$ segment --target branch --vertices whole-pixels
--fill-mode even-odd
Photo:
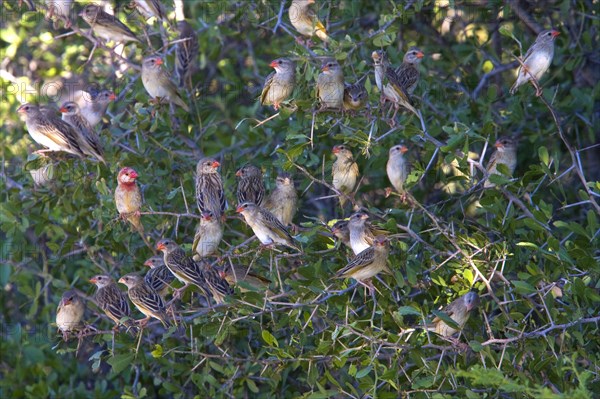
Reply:
[[[494,66],[493,70],[483,75],[479,83],[471,95],[471,97],[474,101],[478,97],[479,93],[483,88],[489,79],[493,78],[495,76],[508,70],[513,69],[519,65],[517,60],[507,64],[502,64],[498,66]]]

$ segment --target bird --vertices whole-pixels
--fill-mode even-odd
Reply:
[[[297,210],[298,197],[292,177],[289,173],[279,173],[276,179],[276,184],[275,188],[267,198],[264,205],[264,208],[273,214],[283,225],[288,226],[292,223],[295,214]]]
[[[210,256],[216,252],[223,236],[223,226],[220,221],[220,219],[215,217],[210,211],[204,211],[201,216],[201,220],[195,235],[192,247],[192,251],[197,253],[201,257]]]
[[[18,107],[17,111],[25,121],[28,132],[34,141],[47,148],[38,152],[54,152],[63,151],[83,158],[84,153],[81,149],[77,139],[78,134],[73,127],[56,116],[47,113],[43,113],[37,105],[26,103]]]
[[[259,206],[262,205],[265,194],[265,188],[261,169],[252,165],[246,165],[238,170],[235,176],[239,178],[238,182],[237,195],[238,203],[251,202]]]
[[[63,293],[61,300],[57,308],[56,317],[56,324],[63,337],[64,342],[68,340],[70,333],[80,331],[83,325],[82,321],[85,310],[85,304],[75,290],[69,290]]]
[[[98,305],[115,324],[115,331],[122,324],[128,327],[132,325],[129,321],[122,323],[121,319],[130,316],[130,309],[126,294],[120,290],[112,278],[107,275],[96,275],[88,281],[96,285],[98,289],[95,295],[95,299]]]
[[[225,267],[219,270],[220,277],[226,280],[230,286],[236,286],[239,282],[243,282],[255,291],[265,291],[272,282],[268,279],[252,273],[245,267],[238,265],[230,265],[230,267]],[[248,290],[240,286],[240,292],[247,292]]]
[[[415,48],[411,48],[404,56],[402,65],[394,70],[389,64],[386,53],[381,50],[373,51],[372,56],[374,64],[376,84],[381,94],[381,102],[389,101],[394,105],[395,111],[391,119],[393,124],[395,124],[395,117],[401,106],[418,115],[418,113],[410,102],[410,96],[413,92],[419,79],[419,72],[417,66],[422,58],[424,57],[424,53]]]
[[[367,223],[369,216],[364,212],[356,212],[350,216],[347,226],[349,233],[350,246],[352,249],[355,255],[357,255],[371,246],[375,237],[370,227]]]
[[[352,112],[352,113],[360,110],[365,107],[368,101],[368,94],[363,84],[358,82],[354,84],[347,84],[345,85],[343,101],[343,107],[344,111]]]
[[[517,78],[510,90],[510,94],[514,95],[519,87],[529,81],[532,81],[536,90],[536,96],[540,96],[542,91],[538,83],[551,64],[554,54],[554,42],[556,38],[561,32],[552,29],[540,32],[535,41],[528,50],[522,60],[522,64],[519,68]]]
[[[189,112],[189,107],[181,97],[177,87],[171,80],[166,70],[165,70],[160,66],[164,63],[160,57],[154,55],[145,58],[142,63],[142,72],[141,74],[142,82],[146,90],[154,100],[164,98],[171,102],[176,104],[182,108],[187,112]]]
[[[484,188],[491,188],[496,186],[489,180],[489,176],[493,174],[499,175],[501,174],[498,170],[498,164],[502,164],[506,166],[511,177],[515,170],[517,163],[517,145],[516,141],[508,137],[500,137],[495,143],[496,150],[491,156],[486,168],[488,177],[484,184]]]
[[[216,218],[221,218],[225,212],[226,203],[222,179],[217,168],[221,165],[219,162],[211,158],[203,158],[197,163],[195,181],[197,207],[201,214],[206,211],[210,211]]]
[[[83,90],[79,90],[74,93],[74,100],[80,108],[81,114],[93,128],[101,122],[110,102],[116,100],[116,96],[115,93],[109,90],[99,90],[101,91],[94,90],[87,92]]]
[[[163,298],[153,289],[147,284],[142,276],[131,273],[120,278],[118,282],[127,286],[128,290],[128,295],[131,301],[140,312],[144,314],[146,318],[140,321],[143,326],[152,318],[158,319],[162,324],[164,328],[168,328],[170,324],[166,312],[166,307]]]
[[[356,255],[345,267],[341,269],[335,274],[335,278],[353,278],[362,285],[366,286],[371,290],[373,289],[371,281],[366,284],[365,281],[370,279],[381,272],[388,271],[387,261],[389,252],[389,242],[386,236],[377,236],[373,241],[373,245]]]
[[[344,145],[337,145],[333,147],[332,152],[337,157],[332,167],[332,181],[333,187],[341,193],[347,195],[352,193],[358,180],[359,172],[358,164],[354,161],[352,153],[348,147]],[[341,207],[343,207],[346,201],[345,195],[341,195],[339,198]]]
[[[89,123],[81,114],[79,106],[75,102],[69,101],[63,104],[59,110],[62,114],[62,120],[70,124],[78,133],[78,142],[82,151],[86,154],[96,158],[104,164],[106,164],[104,157],[104,151],[99,138],[94,129]]]
[[[278,110],[282,102],[286,100],[292,95],[296,82],[296,68],[295,63],[286,58],[278,58],[268,65],[276,70],[269,74],[266,79],[261,93],[260,100],[261,105],[265,106],[272,105],[275,110]]]
[[[177,28],[179,32],[178,42],[176,48],[176,69],[179,80],[179,86],[183,88],[192,89],[192,77],[197,67],[197,62],[199,51],[199,46],[198,37],[196,33],[187,21],[178,21]]]
[[[288,12],[289,19],[293,27],[302,35],[310,38],[315,35],[325,42],[329,41],[325,26],[322,23],[314,11],[310,6],[315,3],[315,0],[293,0]]]
[[[207,287],[213,298],[217,304],[223,303],[226,296],[233,294],[233,290],[227,280],[223,278],[217,269],[211,267],[205,260],[201,259],[197,264],[201,271]]]
[[[146,284],[156,291],[164,298],[168,291],[171,283],[172,283],[175,277],[164,263],[164,256],[153,256],[145,261],[143,264],[151,269],[146,273],[144,277]]]
[[[90,4],[85,6],[79,15],[83,18],[85,22],[89,24],[92,30],[95,35],[108,41],[121,42],[127,42],[131,41],[136,42],[140,42],[134,33],[114,15],[112,15],[104,11],[100,6]]]
[[[320,110],[332,109],[343,110],[344,89],[345,89],[343,70],[336,60],[331,60],[324,63],[321,69],[322,72],[317,76],[317,88],[316,90],[317,96],[320,102]]]
[[[348,226],[348,220],[339,220],[332,225],[330,229],[334,237],[347,247],[351,248],[350,241],[350,232]]]
[[[158,0],[134,0],[133,2],[137,9],[144,18],[149,19],[155,17],[160,20],[164,20],[166,17],[166,12],[163,4]]]
[[[142,233],[144,230],[142,222],[141,224],[140,211],[143,202],[142,198],[141,191],[136,182],[139,175],[132,167],[124,167],[119,172],[117,178],[117,187],[115,190],[115,203],[119,214],[121,218],[130,222],[138,232]]]
[[[284,245],[296,250],[301,251],[299,247],[284,225],[269,211],[260,207],[253,203],[247,202],[239,205],[235,212],[242,214],[246,222],[251,228],[261,243],[266,246],[274,244],[279,244]]]
[[[184,251],[175,241],[168,239],[162,239],[156,244],[156,249],[163,252],[164,263],[175,277],[185,285],[174,292],[174,298],[180,297],[182,292],[191,284],[200,289],[204,295],[208,297],[211,294],[200,266],[192,258],[187,256]]]
[[[389,154],[386,166],[386,170],[388,178],[394,188],[398,193],[403,194],[404,192],[404,185],[409,173],[409,165],[404,155],[409,149],[404,145],[395,145],[389,149]]]
[[[74,0],[47,0],[45,1],[47,8],[46,19],[55,21],[53,23],[54,30],[59,28],[59,21],[62,19],[64,22],[64,28],[67,29],[71,27],[72,23],[70,16],[73,6]],[[59,18],[52,18],[56,16]]]
[[[443,311],[446,314],[462,329],[468,320],[471,312],[479,305],[480,300],[478,294],[473,291],[469,291],[468,293],[456,299],[447,306]],[[428,330],[431,330],[444,337],[450,337],[460,330],[450,326],[439,317],[435,317],[433,320],[433,325],[428,327]]]

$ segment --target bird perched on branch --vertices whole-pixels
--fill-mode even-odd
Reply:
[[[283,224],[271,213],[265,209],[261,208],[253,203],[246,202],[239,205],[236,212],[242,214],[246,222],[251,228],[259,240],[264,245],[281,244],[299,251],[301,250]]]
[[[83,325],[82,321],[85,310],[85,305],[75,290],[70,290],[63,293],[62,297],[57,309],[56,318],[56,323],[59,330],[62,334],[64,341],[67,341],[71,333],[80,331]]]
[[[226,296],[233,294],[233,290],[227,280],[222,277],[218,270],[211,267],[206,261],[201,259],[198,263],[198,267],[200,268],[207,287],[211,295],[217,304],[223,303]]]
[[[547,70],[552,62],[554,54],[554,42],[556,38],[561,33],[556,30],[545,30],[538,35],[535,41],[522,59],[522,64],[519,68],[517,78],[510,90],[510,94],[514,95],[519,87],[530,80],[536,89],[536,96],[542,95],[542,90],[539,85],[539,80]]]
[[[510,175],[512,176],[516,168],[517,162],[517,144],[515,140],[507,137],[501,137],[495,143],[496,150],[491,156],[486,168],[488,176],[484,184],[484,188],[490,188],[495,187],[494,183],[490,182],[489,176],[493,174],[499,175],[501,174],[498,168],[498,164],[503,164],[507,168]]]
[[[367,287],[372,291],[373,287],[370,279],[381,272],[388,271],[387,261],[389,253],[389,240],[384,236],[377,236],[373,241],[373,245],[358,254],[343,268],[336,273],[335,278],[353,278],[361,284]],[[367,283],[364,281],[370,281]]]
[[[143,264],[151,269],[146,273],[144,278],[146,282],[146,284],[160,294],[163,298],[167,293],[170,286],[175,277],[167,267],[164,262],[164,256],[155,256],[148,259]]]
[[[251,273],[245,267],[237,265],[232,265],[230,266],[226,266],[219,271],[220,277],[226,280],[230,286],[234,286],[241,282],[245,283],[255,290],[258,291],[266,291],[271,281],[259,275]],[[241,288],[241,292],[245,292],[248,290]]]
[[[278,110],[282,102],[286,100],[292,95],[296,82],[296,68],[295,63],[286,58],[278,58],[268,65],[276,70],[268,75],[263,86],[260,98],[261,105],[267,106],[269,105],[273,105],[274,109]]]
[[[280,173],[276,179],[276,186],[265,202],[264,208],[273,214],[283,225],[288,226],[292,223],[295,214],[297,210],[298,196],[294,184],[294,182],[291,175],[287,173]]]
[[[74,128],[66,122],[48,112],[48,113],[41,112],[40,107],[27,103],[20,106],[16,111],[23,117],[29,133],[33,140],[47,149],[37,151],[40,152],[51,152],[64,151],[82,158],[84,154],[77,139],[78,134]]]
[[[161,58],[157,56],[151,56],[144,59],[142,63],[142,71],[141,75],[143,84],[146,90],[155,101],[164,98],[168,101],[178,105],[187,112],[189,112],[189,107],[185,102],[180,95],[177,87],[171,80],[168,73],[160,66],[164,63]]]
[[[261,169],[252,165],[246,165],[237,171],[236,175],[239,179],[237,193],[238,203],[251,202],[259,206],[262,205],[265,194],[265,188]]]
[[[404,185],[409,173],[409,167],[407,159],[403,156],[409,149],[404,145],[396,145],[390,148],[388,160],[386,167],[387,176],[395,190],[400,194],[404,194]]]
[[[289,18],[292,25],[300,34],[309,38],[309,39],[315,35],[325,42],[329,41],[325,26],[322,23],[310,5],[315,4],[315,0],[293,0],[288,12]]]
[[[215,217],[210,211],[206,211],[201,214],[202,217],[199,225],[197,229],[192,247],[192,251],[197,253],[201,257],[210,256],[216,252],[223,236],[223,226],[220,221],[220,219]]]
[[[347,220],[339,220],[332,225],[330,229],[333,236],[343,244],[350,248],[351,248],[350,239],[350,233]]]
[[[179,79],[179,87],[186,87],[188,90],[192,88],[192,77],[197,68],[197,62],[199,51],[199,47],[198,36],[191,26],[185,21],[179,21],[177,27],[178,27],[179,35],[176,50],[176,69]]]
[[[226,204],[225,196],[222,179],[217,168],[221,165],[219,162],[211,158],[203,158],[197,163],[195,181],[197,207],[200,213],[207,211],[211,212],[215,217],[220,218],[224,215]]]
[[[141,192],[136,182],[139,175],[135,170],[129,167],[124,167],[119,172],[117,178],[117,187],[115,190],[115,203],[119,214],[122,219],[130,222],[138,232],[143,233],[144,229],[140,217],[140,210],[143,202]]]
[[[332,152],[337,157],[332,167],[332,183],[335,189],[346,195],[350,195],[354,189],[358,180],[359,172],[358,164],[354,161],[352,153],[348,147],[344,145],[337,145],[333,147]],[[343,207],[346,202],[346,198],[343,196],[339,196],[340,205]]]
[[[126,285],[128,289],[128,295],[131,301],[141,313],[142,313],[147,317],[139,322],[144,325],[152,318],[158,319],[162,324],[164,328],[168,328],[169,324],[168,317],[166,313],[166,308],[162,297],[153,289],[147,285],[143,277],[132,273],[124,276],[119,279],[119,283]]]
[[[83,9],[79,15],[83,18],[85,22],[89,24],[92,30],[95,35],[104,39],[107,41],[122,42],[134,41],[139,43],[139,40],[133,32],[114,15],[109,14],[103,10],[100,6],[89,4]]]
[[[325,110],[329,109],[338,110],[343,110],[344,90],[345,88],[343,70],[336,60],[330,60],[323,64],[321,71],[317,78],[317,88],[316,90],[317,96],[320,102],[320,110]]]
[[[121,319],[130,316],[130,309],[126,294],[120,290],[112,278],[106,275],[98,275],[91,278],[89,281],[97,286],[98,289],[95,295],[95,299],[98,305],[115,324],[115,331],[122,324],[128,327],[132,325],[129,321],[122,323]]]
[[[70,124],[78,133],[78,142],[82,151],[86,154],[96,158],[104,164],[107,164],[103,156],[104,152],[102,145],[98,136],[91,125],[88,122],[81,114],[79,106],[74,102],[64,102],[59,111],[62,113],[62,120]]]
[[[77,90],[74,95],[74,100],[80,108],[81,115],[85,118],[92,127],[98,126],[106,112],[110,102],[116,100],[116,96],[115,93],[109,90],[103,90],[99,91],[93,90],[89,92],[89,93],[83,90]]]
[[[438,334],[445,337],[449,337],[453,335],[461,329],[462,329],[468,320],[471,312],[479,305],[479,297],[477,293],[473,291],[471,291],[466,294],[456,299],[447,306],[443,311],[446,314],[458,325],[458,329],[449,325],[440,318],[436,316],[433,321],[433,326],[428,327],[428,330],[434,331]]]
[[[366,106],[368,99],[368,94],[365,88],[365,86],[361,83],[358,82],[353,84],[346,84],[344,90],[343,107],[344,111],[350,112],[352,113],[360,110]]]

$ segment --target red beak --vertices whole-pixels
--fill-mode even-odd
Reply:
[[[272,61],[269,65],[270,67],[275,68],[279,65],[277,62],[278,61]]]
[[[162,59],[158,58],[157,57],[156,64],[157,65],[162,65],[163,63]]]
[[[114,92],[111,92],[109,96],[109,100],[113,101],[116,100],[117,97],[116,96]]]
[[[94,285],[97,281],[97,280],[96,278],[92,278],[88,280],[90,283],[94,283]]]
[[[494,146],[497,148],[500,148],[504,146],[500,141],[496,141],[498,142],[495,142]]]
[[[560,32],[556,30],[553,30],[551,34],[552,34],[553,38],[554,38],[560,35]]]
[[[235,175],[238,177],[241,177],[242,175],[242,174],[241,170],[238,170]]]
[[[324,72],[328,72],[330,69],[328,65],[324,65],[321,70]]]
[[[65,107],[61,107],[59,110],[59,112],[64,113],[68,112],[68,111]]]
[[[138,178],[138,173],[134,171],[130,172],[130,176],[133,180],[134,179]]]
[[[215,161],[212,163],[212,167],[215,168],[219,167],[220,165],[221,164],[217,161]]]
[[[142,265],[149,267],[153,266],[152,265],[152,262],[149,260],[148,260]]]
[[[62,305],[64,306],[69,305],[72,301],[70,299],[66,298],[62,300]]]
[[[243,206],[239,206],[236,210],[236,213],[242,213],[244,210]]]
[[[404,153],[408,152],[408,148],[406,146],[402,146],[400,149],[400,151],[402,154],[406,154]]]
[[[416,57],[420,59],[424,57],[424,53],[420,51],[418,53],[417,51]]]
[[[156,249],[160,251],[162,251],[166,249],[165,245],[163,243],[159,243],[158,245],[157,243]]]
[[[332,150],[332,153],[335,154],[339,153],[340,151],[340,149],[336,146],[334,146]]]
[[[24,113],[26,112],[24,106],[20,106],[17,110],[18,113]]]
[[[360,219],[364,220],[369,218],[370,217],[366,214],[362,214],[360,217]]]

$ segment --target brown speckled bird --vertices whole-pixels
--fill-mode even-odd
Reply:
[[[115,203],[120,216],[122,219],[127,220],[140,232],[144,231],[140,216],[140,211],[142,204],[142,197],[140,189],[135,182],[138,177],[137,171],[129,167],[126,167],[121,169],[117,177],[117,187],[115,190]]]
[[[522,60],[523,65],[519,67],[517,79],[510,90],[510,94],[514,95],[519,87],[527,82],[532,80],[532,76],[538,82],[547,70],[552,62],[554,51],[554,42],[556,37],[561,33],[555,30],[545,30],[540,33],[533,44],[528,50]],[[536,82],[536,96],[540,96],[543,92]]]
[[[294,184],[294,182],[291,175],[287,173],[280,173],[276,179],[276,186],[265,202],[264,208],[270,212],[285,226],[289,226],[292,222],[297,210],[298,196]]]
[[[89,4],[83,9],[79,15],[90,25],[94,34],[95,35],[104,39],[107,41],[122,42],[126,42],[130,41],[139,42],[135,34],[115,16],[107,13],[98,5]]]
[[[217,252],[219,244],[223,236],[223,226],[220,221],[220,219],[215,217],[210,211],[206,211],[201,214],[202,217],[194,238],[194,241],[192,247],[192,251],[197,253],[201,257],[209,256]]]
[[[212,268],[205,260],[199,260],[198,265],[201,271],[207,287],[213,298],[217,304],[223,303],[226,296],[233,294],[233,290],[226,279],[223,278],[217,269]]]
[[[468,320],[471,312],[479,305],[479,297],[477,293],[473,291],[471,291],[466,294],[456,299],[447,306],[443,311],[445,313],[462,329]],[[439,317],[435,317],[433,321],[433,325],[427,329],[434,331],[438,334],[445,337],[450,337],[460,330],[450,326]]]
[[[507,137],[502,137],[497,140],[495,144],[496,150],[491,156],[486,168],[488,176],[494,174],[500,175],[501,174],[498,169],[498,165],[501,164],[505,165],[511,176],[512,176],[516,168],[517,162],[517,144],[515,140]],[[484,188],[490,188],[495,187],[495,183],[490,182],[489,177],[484,184]]]
[[[167,267],[164,262],[164,256],[155,256],[148,259],[143,264],[151,269],[146,273],[144,278],[146,282],[146,284],[156,291],[164,298],[168,291],[175,277]]]
[[[146,284],[144,279],[142,276],[134,274],[127,274],[119,279],[119,283],[126,285],[128,289],[128,295],[131,301],[140,312],[144,314],[147,317],[139,322],[144,325],[152,318],[158,319],[162,323],[165,328],[169,327],[168,317],[166,313],[165,304],[161,296],[156,291]]]
[[[251,228],[256,236],[263,245],[281,244],[299,251],[301,250],[284,225],[271,213],[265,209],[261,208],[255,204],[246,202],[239,205],[235,212],[242,214],[246,222]]]
[[[70,290],[63,293],[62,297],[57,309],[56,318],[56,324],[63,337],[63,341],[67,341],[71,333],[80,331],[83,326],[82,320],[85,312],[85,305],[75,290]]]
[[[179,80],[179,86],[191,89],[193,84],[192,79],[194,73],[197,69],[197,62],[199,51],[199,47],[198,36],[192,27],[185,21],[179,21],[177,27],[178,27],[179,35],[176,50],[176,69]]]
[[[141,74],[142,82],[146,90],[154,100],[161,99],[163,98],[173,103],[178,105],[187,112],[189,112],[189,107],[182,98],[176,85],[171,80],[167,71],[162,68],[163,60],[157,56],[149,56],[142,61],[142,72]]]
[[[372,290],[372,284],[365,284],[365,282],[380,273],[389,270],[387,262],[389,251],[388,239],[384,236],[378,236],[373,240],[373,245],[358,254],[343,268],[336,273],[335,278],[353,278],[361,284],[366,286]]]
[[[47,149],[38,151],[39,152],[44,152],[63,151],[81,157],[84,155],[77,140],[78,134],[73,127],[56,116],[50,113],[43,113],[38,106],[26,103],[20,106],[16,111],[23,117],[29,133],[33,140]]]
[[[289,98],[292,94],[295,87],[296,79],[296,68],[295,63],[285,58],[278,58],[268,65],[276,70],[268,75],[263,86],[260,99],[261,105],[273,105],[274,109],[278,110],[281,103]]]
[[[293,27],[303,36],[310,38],[315,35],[325,42],[329,41],[325,26],[321,22],[315,12],[310,5],[315,3],[315,0],[293,0],[288,11],[288,16]]]
[[[346,195],[350,195],[354,189],[358,180],[359,172],[358,164],[354,161],[352,153],[349,148],[344,145],[334,145],[332,152],[337,157],[332,167],[332,183],[335,189]],[[346,201],[343,195],[339,197],[341,207],[343,207]]]
[[[115,329],[118,329],[118,326],[122,324],[120,320],[125,317],[130,317],[130,309],[126,294],[120,290],[112,278],[106,275],[98,275],[88,280],[99,288],[98,289],[95,295],[95,299],[98,305],[115,324]],[[131,322],[125,322],[124,326],[131,326]]]
[[[238,203],[251,202],[261,207],[265,194],[265,188],[261,169],[252,165],[246,165],[237,171],[235,175],[239,178],[237,192]]]
[[[324,63],[321,69],[322,72],[318,75],[317,80],[316,94],[320,102],[320,110],[332,109],[333,110],[343,110],[344,91],[345,87],[343,70],[336,60],[331,60]]]
[[[200,213],[210,211],[215,217],[220,218],[223,216],[226,205],[223,183],[218,170],[220,163],[211,158],[203,158],[198,163],[196,167],[195,185],[197,206]]]
[[[77,139],[81,150],[86,154],[96,158],[103,163],[106,164],[104,157],[104,151],[99,138],[94,129],[85,118],[81,114],[79,106],[74,102],[69,101],[64,103],[59,110],[62,114],[62,120],[70,124],[78,133]]]

